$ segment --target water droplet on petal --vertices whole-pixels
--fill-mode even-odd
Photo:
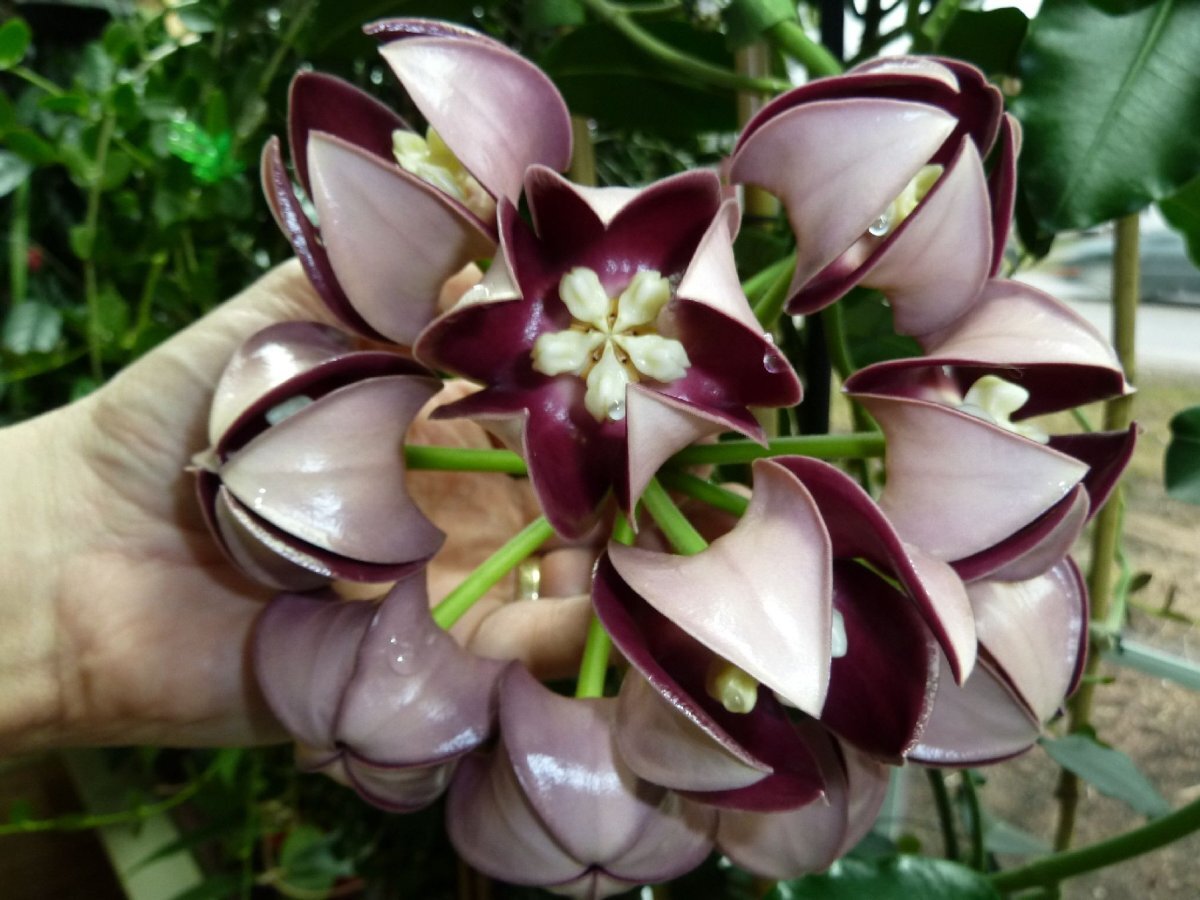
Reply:
[[[868,228],[868,233],[874,236],[879,237],[886,235],[891,227],[891,216],[886,212],[878,217]]]
[[[611,403],[608,408],[607,413],[608,418],[614,421],[619,421],[624,419],[626,414],[626,405],[624,400],[616,400]]]
[[[779,373],[785,370],[787,366],[786,361],[776,352],[772,351],[768,351],[764,354],[763,361],[763,367],[768,373],[775,374]]]

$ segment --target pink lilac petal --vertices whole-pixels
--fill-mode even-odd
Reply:
[[[749,786],[694,793],[694,799],[725,808],[768,810],[791,809],[811,801],[820,795],[824,785],[811,750],[773,693],[759,689],[756,707],[749,713],[731,713],[707,694],[706,681],[710,665],[716,661],[712,653],[638,596],[618,575],[608,556],[601,556],[593,581],[593,602],[598,616],[627,660],[641,672],[663,699],[720,745],[723,750],[749,767],[770,770],[772,774]],[[617,721],[617,740],[620,745],[623,722]],[[630,758],[631,766],[637,766],[637,758]]]
[[[1019,582],[985,581],[970,585],[968,589],[977,618],[980,642],[990,655],[996,670],[1004,676],[1038,721],[1048,719],[1058,710],[1068,693],[1081,654],[1086,596],[1069,563],[1062,562],[1039,577]]]
[[[445,820],[448,837],[461,858],[485,875],[515,884],[530,885],[571,883],[584,875],[589,867],[576,859],[552,836],[521,788],[502,742],[489,755],[473,754],[461,760],[448,792]]]
[[[762,329],[741,287],[733,251],[733,243],[738,231],[740,211],[736,200],[725,200],[699,244],[695,253],[676,290],[678,295],[692,302],[703,304],[750,329],[761,333]]]
[[[730,172],[732,181],[757,185],[782,198],[798,242],[797,265],[792,287],[793,293],[850,247],[902,190],[954,130],[954,119],[942,111],[923,104],[891,100],[866,98],[816,102],[789,109],[762,123],[735,151]],[[793,312],[812,312],[815,308],[788,308]],[[847,198],[854,199],[854,208],[847,209]],[[842,148],[836,153],[829,152],[830,147]]]
[[[504,48],[502,43],[482,33],[450,21],[412,17],[393,17],[376,20],[363,25],[363,33],[385,43],[412,37],[447,37],[479,42]]]
[[[966,678],[975,659],[976,639],[973,614],[962,582],[950,567],[902,541],[896,530],[871,497],[842,471],[823,461],[805,457],[779,457],[774,461],[800,479],[816,503],[830,538],[834,560],[865,560],[900,583],[950,660],[959,682]]]
[[[974,144],[964,141],[959,152],[927,194],[918,209],[902,223],[867,262],[858,281],[885,293],[893,309],[895,330],[900,334],[920,335],[943,328],[970,309],[990,271],[993,241],[990,224],[990,207],[982,164]]]
[[[336,726],[338,738],[363,761],[376,767],[421,766],[463,755],[487,739],[493,727],[496,711],[495,684],[505,663],[475,656],[460,647],[430,616],[424,577],[410,577],[399,582],[385,597],[359,647],[355,669],[345,691]]]
[[[617,704],[613,699],[577,699],[553,694],[519,666],[508,670],[501,684],[500,728],[518,783],[547,828],[574,858],[604,867],[614,863],[635,844],[663,794],[663,789],[640,781],[616,754],[611,732]]]
[[[223,371],[214,392],[209,418],[208,431],[210,445],[215,446],[243,412],[261,397],[315,367],[353,352],[354,348],[349,336],[333,328],[313,322],[282,322],[264,328],[239,346]]]
[[[309,134],[314,131],[327,133],[384,161],[394,164],[393,135],[396,130],[411,130],[407,123],[388,107],[368,94],[342,79],[318,72],[301,72],[293,79],[289,91],[289,147],[296,174],[306,193],[312,197],[308,144]]]
[[[455,201],[414,176],[324,132],[312,132],[308,138],[309,170],[324,246],[339,283],[358,312],[374,329],[399,343],[410,346],[434,315],[442,283],[467,263],[492,254],[495,240],[476,218]]]
[[[420,810],[435,802],[447,789],[456,766],[455,762],[424,766],[385,767],[371,764],[360,759],[352,753],[346,752],[342,758],[342,765],[349,783],[363,799],[375,806],[390,812],[403,813]]]
[[[880,424],[887,437],[886,464],[889,478],[879,503],[903,539],[945,562],[974,555],[1023,528],[1068,494],[1087,472],[1087,467],[1077,459],[955,409],[927,401],[862,394],[853,394]]]
[[[618,749],[623,760],[640,776],[653,783],[677,790],[699,792],[739,789],[757,783],[773,772],[772,767],[756,759],[746,761],[730,752],[662,696],[654,686],[637,672],[630,672],[624,678],[618,700],[615,731]]]
[[[220,476],[233,495],[272,525],[321,548],[370,563],[394,563],[429,558],[441,544],[443,536],[416,507],[407,494],[402,449],[404,435],[411,420],[437,390],[437,384],[405,375],[370,379],[340,388],[302,409],[255,438],[222,466]]]
[[[626,388],[626,411],[628,474],[626,479],[628,492],[621,505],[631,511],[649,482],[664,462],[681,449],[727,430],[729,426],[727,419],[713,416],[707,409],[682,402],[638,384]]]
[[[796,878],[808,873],[823,871],[855,845],[870,829],[883,803],[889,781],[887,768],[843,745],[834,764],[826,764],[827,797],[792,811],[761,813],[721,810],[717,838],[718,848],[738,866],[760,877],[776,880]]]
[[[943,670],[933,708],[919,744],[907,755],[910,760],[927,765],[950,766],[969,766],[1001,761],[1019,754],[1030,748],[1041,734],[1040,725],[1008,685],[983,661],[962,687],[954,683],[942,659]]]
[[[1077,485],[1062,501],[1033,523],[1015,534],[1012,538],[967,559],[956,561],[952,566],[965,581],[973,581],[985,578],[1001,581],[1022,581],[1040,575],[1068,554],[1081,534],[1089,516],[1090,505],[1084,485]]]
[[[264,147],[261,162],[261,179],[264,192],[276,223],[289,241],[309,280],[327,307],[342,324],[355,332],[374,339],[384,338],[371,327],[353,307],[338,281],[316,228],[310,220],[298,197],[290,176],[284,167],[278,139],[272,136]]]
[[[364,602],[340,602],[332,597],[315,595],[280,594],[264,609],[255,626],[252,649],[255,677],[271,710],[295,739],[319,752],[335,746],[334,725],[344,689],[352,673],[359,644],[374,617],[375,604]]]
[[[671,792],[667,792],[641,832],[639,839],[624,853],[614,870],[626,884],[642,884],[667,881],[686,873],[702,863],[712,851],[712,840],[717,824],[717,814],[715,809],[689,800]]]
[[[828,689],[832,612],[829,539],[810,494],[785,468],[766,461],[754,463],[755,490],[749,508],[735,528],[697,555],[683,558],[614,544],[609,547],[610,558],[623,579],[650,604],[723,659],[728,660],[805,712],[819,717]]]
[[[1132,457],[1140,428],[1135,422],[1125,431],[1083,433],[1051,436],[1049,446],[1055,450],[1069,455],[1079,460],[1089,468],[1083,482],[1089,496],[1090,515],[1094,515],[1103,506]]]
[[[489,41],[434,36],[405,38],[385,45],[379,50],[430,125],[439,133],[465,167],[495,197],[518,202],[526,168],[539,163],[560,171],[566,169],[571,159],[571,124],[565,104],[551,81],[537,67],[514,52]],[[534,123],[526,128],[519,123]]]

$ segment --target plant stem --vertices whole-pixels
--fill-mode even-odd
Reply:
[[[665,469],[659,472],[658,478],[664,486],[680,492],[720,510],[736,516],[743,516],[749,504],[748,499],[732,491],[681,470]]]
[[[533,553],[555,533],[545,517],[539,517],[496,551],[432,609],[432,616],[440,627],[448,630],[481,597],[522,561]]]
[[[13,308],[26,300],[29,263],[28,247],[29,243],[29,221],[30,199],[32,176],[30,175],[18,185],[13,195],[12,222],[10,230],[9,245],[10,303]]]
[[[84,227],[87,243],[87,254],[84,260],[84,275],[85,295],[88,314],[88,346],[91,375],[98,381],[103,379],[100,339],[99,304],[99,292],[94,258],[96,239],[99,223],[99,211],[104,173],[107,163],[108,152],[115,128],[115,117],[107,112],[101,121],[93,172],[88,191]]]
[[[574,183],[593,187],[597,182],[596,157],[589,119],[583,116],[571,115],[572,140],[573,150],[568,175]]]
[[[813,40],[808,36],[799,22],[793,19],[787,19],[776,24],[765,32],[766,37],[783,53],[801,63],[812,77],[826,76],[839,74],[843,71],[843,67],[830,51]]]
[[[597,616],[593,614],[589,625],[584,652],[580,665],[575,696],[579,698],[603,697],[612,641]]]
[[[50,819],[34,819],[0,824],[0,837],[18,834],[55,831],[64,832],[89,830],[118,825],[135,824],[156,816],[184,803],[200,790],[203,780],[202,776],[192,781],[168,798],[150,805],[141,805],[111,813],[92,815],[70,814]]]
[[[878,457],[883,455],[885,447],[884,435],[878,432],[792,436],[773,439],[765,447],[749,439],[733,440],[712,444],[691,446],[674,455],[669,462],[676,465],[721,464],[745,463],[761,458],[785,455],[800,455],[820,459],[840,459]]]
[[[984,841],[984,828],[982,812],[972,770],[965,769],[960,772],[960,777],[963,795],[970,819],[971,855],[969,862],[972,867],[978,871],[985,872],[987,868],[987,859]]]
[[[791,86],[788,82],[772,78],[753,78],[745,77],[682,52],[658,39],[639,25],[624,9],[608,0],[581,0],[582,4],[599,20],[618,31],[647,55],[674,69],[683,75],[710,86],[732,90],[748,90],[771,94],[786,90]]]
[[[759,271],[742,283],[743,293],[751,300],[752,304],[756,303],[764,292],[770,287],[784,274],[791,275],[795,265],[795,256],[794,252],[770,264]]]
[[[65,92],[62,88],[35,72],[23,66],[17,66],[7,70],[12,74],[22,79],[53,97],[62,96]]]
[[[642,501],[646,509],[677,552],[683,555],[694,555],[706,549],[708,544],[675,504],[661,484],[656,479],[652,479],[642,495]]]
[[[1158,849],[1200,829],[1200,800],[1196,800],[1173,812],[1137,828],[1103,841],[1074,850],[1052,854],[1041,858],[1025,866],[990,875],[990,880],[999,891],[1008,892],[1049,884],[1099,869]]]
[[[414,445],[406,445],[404,449],[406,463],[409,468],[415,470],[471,471],[504,473],[523,476],[527,471],[525,463],[516,453],[506,450]]]
[[[961,857],[955,825],[955,820],[950,798],[945,782],[945,776],[941,770],[933,768],[924,768],[925,773],[929,782],[938,817],[943,844],[945,858],[951,861],[958,861]]]
[[[1136,376],[1135,331],[1139,285],[1138,215],[1133,214],[1118,220],[1115,236],[1113,281],[1113,325],[1114,345],[1128,381],[1132,382]],[[1092,622],[1107,622],[1114,589],[1114,566],[1121,537],[1121,489],[1119,485],[1097,515],[1093,527],[1091,562],[1087,578]],[[1074,733],[1089,730],[1102,647],[1092,642],[1079,691],[1068,701],[1068,733]],[[1080,794],[1078,776],[1063,769],[1056,792],[1059,800],[1059,813],[1055,838],[1055,849],[1064,851],[1069,847],[1073,836]],[[1106,430],[1125,430],[1132,420],[1132,394],[1110,400],[1105,404],[1104,423]]]

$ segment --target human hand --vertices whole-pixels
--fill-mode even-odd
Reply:
[[[230,566],[204,525],[185,466],[207,442],[206,425],[213,387],[236,346],[273,321],[329,318],[294,261],[279,267],[232,300],[130,366],[88,398],[0,433],[0,455],[12,481],[0,490],[0,546],[5,546],[6,572],[0,598],[0,752],[70,744],[247,744],[281,740],[285,735],[266,708],[249,673],[248,640],[255,618],[271,592],[250,582]],[[455,635],[481,654],[521,659],[543,674],[567,673],[579,656],[589,612],[586,595],[588,552],[564,547],[545,556],[543,594],[573,594],[557,602],[511,603],[512,585],[501,585],[456,626]],[[447,533],[447,543],[429,567],[430,597],[436,601],[537,512],[524,484],[492,474],[414,472],[409,475],[413,496],[429,517]],[[408,436],[415,442],[488,447],[487,435],[468,422],[416,423]],[[451,282],[446,291],[456,297],[470,282]]]

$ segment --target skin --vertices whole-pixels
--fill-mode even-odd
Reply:
[[[240,745],[285,741],[286,736],[263,702],[250,671],[248,649],[253,622],[271,593],[234,571],[211,538],[199,514],[186,466],[193,455],[207,446],[206,423],[213,386],[236,345],[269,323],[294,319],[330,320],[295,261],[278,267],[235,298],[122,371],[102,388],[78,402],[0,431],[0,460],[9,476],[0,483],[0,547],[4,548],[0,604],[0,755],[58,746],[119,744]],[[541,677],[572,674],[579,660],[590,609],[585,592],[593,551],[578,547],[550,547],[543,558],[542,601],[513,602],[511,583],[497,587],[453,629],[457,638],[483,655],[520,659]],[[435,601],[537,513],[524,484],[495,474],[413,472],[409,481],[414,498],[449,539],[428,570],[430,594]],[[412,427],[410,442],[489,447],[488,437],[470,422],[419,422]],[[446,298],[456,298],[474,279],[466,275],[447,283]],[[358,595],[378,593],[379,587],[354,586]]]

